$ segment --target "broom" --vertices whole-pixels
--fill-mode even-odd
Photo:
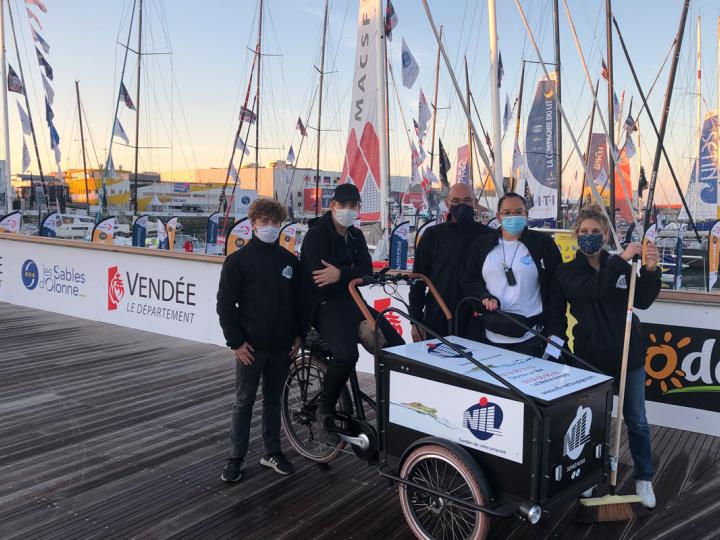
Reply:
[[[614,429],[614,446],[611,458],[611,474],[609,494],[602,497],[580,499],[581,509],[577,519],[582,522],[605,522],[624,521],[632,519],[635,514],[631,504],[641,502],[641,498],[636,495],[629,495],[621,496],[616,494],[620,440],[623,414],[627,369],[634,303],[635,290],[637,275],[638,260],[635,256],[632,261],[625,326],[617,411]]]

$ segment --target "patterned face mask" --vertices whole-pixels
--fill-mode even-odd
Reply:
[[[588,234],[578,235],[577,240],[579,249],[588,255],[591,255],[598,252],[602,247],[604,243],[603,238],[603,234],[599,233],[595,233],[593,234]]]

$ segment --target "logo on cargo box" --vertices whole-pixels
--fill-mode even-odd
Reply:
[[[28,258],[23,264],[21,268],[21,277],[23,284],[28,290],[32,290],[36,288],[39,282],[40,276],[38,267],[36,263],[32,260]]]
[[[108,310],[116,310],[125,293],[123,280],[117,266],[108,267],[108,294],[107,298],[108,302]]]
[[[500,406],[489,401],[486,397],[482,397],[477,404],[473,405],[464,411],[463,416],[463,427],[467,428],[472,434],[476,438],[483,441],[487,440],[496,435],[501,436],[502,431],[501,427],[503,420],[503,411]]]
[[[439,343],[427,343],[427,350],[429,354],[449,358],[463,358],[463,356],[454,349],[441,342]],[[472,351],[468,348],[458,344],[453,344],[459,349],[466,353],[467,355],[471,356],[473,355]]]
[[[591,440],[590,431],[592,420],[592,412],[590,408],[579,406],[575,416],[565,434],[563,446],[563,455],[573,460],[577,460],[581,455],[585,445]]]

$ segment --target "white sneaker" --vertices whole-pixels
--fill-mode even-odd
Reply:
[[[581,494],[581,498],[585,499],[590,498],[593,496],[595,489],[596,486],[592,486],[592,487],[588,489]]]
[[[653,490],[651,481],[646,481],[640,480],[636,482],[636,494],[641,497],[641,504],[645,507],[650,509],[655,508],[656,504],[656,498]]]

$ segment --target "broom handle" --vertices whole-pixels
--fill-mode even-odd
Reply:
[[[616,462],[615,466],[611,472],[611,489],[614,491],[617,481],[620,440],[622,424],[627,370],[634,304],[635,289],[636,285],[638,260],[635,256],[632,261],[625,326],[620,378],[618,397],[618,409],[616,417],[615,430],[614,450],[613,455]]]

